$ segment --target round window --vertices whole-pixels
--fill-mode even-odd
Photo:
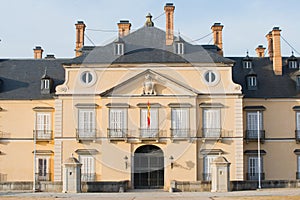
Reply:
[[[81,73],[80,77],[80,81],[83,85],[88,86],[90,86],[94,84],[96,80],[96,76],[94,72],[90,71],[85,71]]]
[[[213,85],[217,83],[219,78],[218,74],[212,71],[208,71],[204,74],[204,78],[206,82],[210,85]]]

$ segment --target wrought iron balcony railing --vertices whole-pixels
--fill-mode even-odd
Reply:
[[[36,173],[35,176],[36,180],[39,181],[50,181],[51,179],[51,174],[50,173],[46,173],[38,172],[40,173]]]
[[[246,139],[247,143],[249,141],[257,141],[258,139],[258,130],[246,130]],[[265,130],[259,130],[260,137],[260,141],[263,143],[265,139]]]
[[[76,129],[76,136],[77,140],[94,140],[96,139],[96,135],[97,131],[96,129]]]
[[[182,139],[186,138],[186,139],[191,137],[190,131],[191,133],[190,129],[171,129],[171,138],[175,139],[178,138],[182,138]]]
[[[53,131],[51,130],[34,130],[33,133],[34,135],[32,136],[37,138],[34,138],[38,141],[47,141],[52,139]]]
[[[94,181],[95,181],[96,177],[96,173],[82,173],[81,176],[81,181],[87,182]]]
[[[108,137],[109,138],[121,138],[119,139],[125,138],[129,135],[127,135],[128,130],[126,129],[107,129]]]
[[[155,138],[159,138],[160,134],[159,136],[159,129],[153,129],[145,128],[141,128],[140,131],[140,138],[145,139],[150,138],[148,139]]]
[[[222,129],[220,128],[202,128],[202,137],[205,138],[212,138],[210,139],[216,138],[220,138],[221,136]]]
[[[259,178],[259,173],[246,173],[247,179],[248,180],[258,180]],[[264,180],[265,178],[265,173],[260,173],[261,180]]]

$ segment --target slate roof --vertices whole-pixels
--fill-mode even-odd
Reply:
[[[258,58],[256,57],[252,58],[252,69],[247,69],[243,68],[243,61],[244,57],[230,57],[230,59],[234,60],[235,64],[232,70],[233,80],[236,83],[240,84],[242,87],[242,92],[245,98],[300,98],[300,91],[296,84],[296,75],[299,69],[289,69],[287,65],[287,57],[283,57],[283,75],[275,75],[273,71],[273,67],[272,63],[269,58],[270,57]],[[256,73],[257,81],[257,90],[248,90],[247,87],[246,77],[251,71]]]
[[[114,42],[110,43],[105,46],[94,47],[84,47],[82,56],[73,59],[64,64],[99,63],[145,63],[149,62],[162,63],[180,63],[184,62],[197,63],[221,63],[232,64],[233,61],[217,54],[218,47],[211,45],[193,45],[180,38],[180,42],[184,43],[184,54],[180,55],[174,54],[175,50],[175,46],[171,45],[167,46],[165,40],[166,32],[155,27],[149,27],[145,26],[120,39],[116,39],[115,42],[122,42],[124,43],[125,50],[122,56],[115,55],[114,51],[115,49]],[[178,38],[174,38],[175,43]]]
[[[17,100],[32,99],[52,99],[54,94],[54,87],[64,82],[64,76],[65,72],[63,67],[62,67],[61,63],[66,61],[66,59],[53,59],[49,60],[45,59],[0,59],[0,78],[2,82],[0,90],[0,100],[11,99]],[[51,94],[41,94],[40,90],[41,84],[41,80],[45,73],[45,68],[47,68],[47,75],[54,80],[54,86]]]

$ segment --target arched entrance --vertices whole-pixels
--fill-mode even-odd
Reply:
[[[133,169],[134,187],[136,189],[159,189],[164,187],[164,157],[163,152],[159,147],[152,145],[145,145],[136,149],[135,153],[134,154],[134,165]]]

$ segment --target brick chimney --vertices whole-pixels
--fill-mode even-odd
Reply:
[[[81,50],[84,45],[84,34],[86,26],[83,21],[78,21],[76,25],[75,23],[76,29],[76,41],[75,56],[77,57],[82,55],[82,54]]]
[[[263,47],[263,45],[258,45],[258,46],[255,50],[258,58],[259,56],[261,58],[265,56],[265,49],[267,48]]]
[[[272,32],[270,31],[266,36],[268,44],[268,54],[271,61],[273,60],[273,41]]]
[[[118,29],[119,35],[120,38],[126,36],[130,33],[131,23],[129,23],[129,20],[120,20],[120,22],[116,25],[118,25]]]
[[[219,54],[222,56],[223,56],[223,50],[222,35],[222,30],[224,26],[219,23],[214,23],[211,28],[211,29],[213,32],[213,34],[214,44],[220,48]]]
[[[174,40],[174,15],[175,5],[174,7],[173,3],[166,3],[165,7],[164,8],[166,16],[166,45],[172,45]]]
[[[279,27],[274,27],[272,31],[273,45],[273,69],[275,74],[278,75],[282,75],[282,63],[281,48],[280,39],[280,35],[281,29],[280,31]]]
[[[34,59],[42,59],[43,49],[42,50],[41,46],[37,46],[33,49],[34,51]]]

